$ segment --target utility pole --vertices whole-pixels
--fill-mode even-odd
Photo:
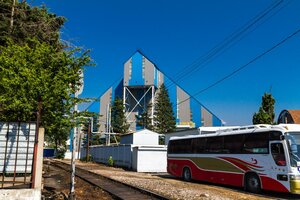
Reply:
[[[86,153],[87,151],[86,156],[86,161],[87,163],[90,159],[90,155],[89,157],[90,153],[90,147],[89,149],[90,145],[89,142],[90,144],[90,138],[91,128],[90,121],[88,125],[87,140],[87,149]]]
[[[71,200],[75,200],[75,169],[76,143],[76,139],[78,134],[77,121],[75,118],[75,124],[73,136],[72,145],[72,149],[71,168],[71,179],[70,188],[69,199]],[[83,70],[79,70],[78,73],[80,78],[79,83],[80,81],[80,86],[73,85],[74,88],[75,86],[75,92],[74,96],[76,100],[81,93],[82,93],[84,85],[83,72]],[[74,113],[76,114],[78,110],[78,106],[77,103],[75,103],[74,108]],[[78,148],[80,151],[80,147],[78,144]]]
[[[74,200],[76,199],[75,196],[75,156],[76,150],[75,152],[76,146],[77,128],[77,124],[75,120],[75,122],[76,124],[74,128],[72,144],[72,149],[71,166],[71,176],[70,191],[69,198],[70,200]],[[78,109],[78,105],[76,103],[74,106],[74,113],[76,113]],[[79,97],[78,96],[78,94],[76,91],[75,93],[75,98]]]

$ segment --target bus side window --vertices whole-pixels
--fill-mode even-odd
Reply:
[[[244,134],[240,134],[242,135],[237,135],[231,136],[229,135],[224,137],[224,149],[229,153],[233,153],[238,154],[242,153],[242,150],[244,142]]]
[[[206,148],[206,138],[196,138],[192,139],[192,152],[195,153],[204,153],[204,152]]]
[[[286,166],[286,162],[283,146],[281,143],[272,143],[271,146],[271,150],[272,156],[275,162],[278,166]]]
[[[269,142],[269,132],[264,132],[260,133],[257,133],[247,134],[245,140],[243,150],[244,153],[256,153],[260,154],[261,153],[266,154],[270,152],[268,152]]]

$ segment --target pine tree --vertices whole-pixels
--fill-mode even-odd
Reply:
[[[260,107],[258,112],[253,115],[253,124],[274,124],[274,120],[275,116],[274,109],[275,100],[272,95],[272,94],[265,93],[262,98],[262,102],[261,107]]]
[[[176,121],[174,115],[173,109],[172,108],[172,104],[169,97],[168,91],[164,84],[162,84],[159,89],[158,95],[156,99],[154,110],[154,130],[159,133],[163,133],[162,134],[171,132],[175,130]]]
[[[114,132],[123,134],[128,132],[129,126],[129,125],[127,122],[125,115],[123,101],[118,97],[116,97],[113,104],[111,112],[111,122],[113,129]]]
[[[142,126],[142,127],[147,129],[149,130],[153,130],[152,120],[151,117],[152,117],[151,114],[152,105],[150,104],[148,104],[145,110],[142,114],[140,114],[142,115],[137,117],[137,125]]]
[[[66,43],[64,45],[60,39],[60,30],[66,20],[65,18],[49,12],[45,6],[39,7],[34,6],[30,6],[26,1],[22,1],[2,0],[0,3],[0,45],[4,45],[6,42],[6,37],[8,37],[14,42],[18,44],[22,44],[26,43],[26,38],[35,38],[50,45],[59,51],[64,47],[66,47]]]

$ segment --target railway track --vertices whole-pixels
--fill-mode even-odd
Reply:
[[[95,186],[100,188],[109,193],[114,197],[117,199],[135,200],[138,199],[148,200],[149,199],[154,200],[158,199],[162,200],[166,200],[170,198],[168,198],[156,193],[137,187],[117,181],[89,171],[76,167],[76,176],[89,183]],[[50,164],[54,166],[62,169],[68,172],[70,172],[70,165],[66,163],[61,162],[52,160],[49,160]]]

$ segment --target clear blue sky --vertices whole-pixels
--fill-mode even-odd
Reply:
[[[97,97],[105,91],[123,72],[123,64],[135,50],[140,49],[166,74],[171,77],[176,77],[177,73],[181,71],[252,19],[258,14],[279,0],[188,0],[183,1],[175,0],[132,0],[128,1],[120,0],[91,0],[87,1],[79,0],[43,0],[30,2],[34,5],[40,5],[44,3],[52,12],[58,15],[65,16],[68,20],[62,30],[62,38],[84,48],[92,50],[91,55],[97,66],[86,68],[85,73],[85,85],[82,97]],[[276,49],[225,81],[201,94],[195,97],[228,125],[240,125],[251,124],[253,113],[257,111],[260,105],[262,93],[271,91],[276,100],[275,108],[276,118],[282,109],[300,109],[300,33]],[[263,20],[255,26],[242,38],[216,58],[178,83],[183,88],[192,95],[230,73],[277,43],[293,32],[300,28],[300,0],[282,0],[284,1]],[[98,111],[99,104],[95,104],[90,108],[94,111]]]

